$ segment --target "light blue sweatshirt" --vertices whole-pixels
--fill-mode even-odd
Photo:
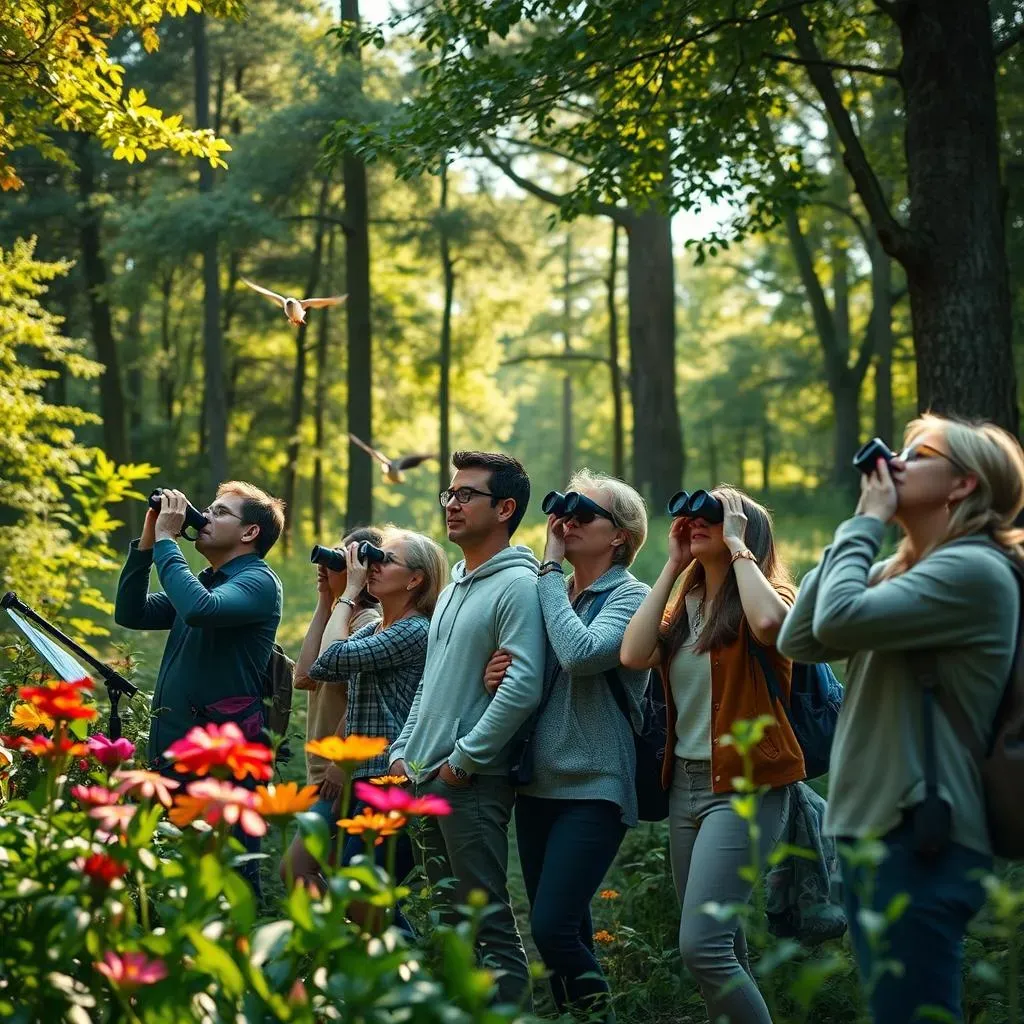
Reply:
[[[511,743],[519,729],[540,702],[545,650],[545,633],[537,587],[537,561],[528,547],[515,546],[503,550],[473,571],[466,573],[464,560],[453,566],[451,583],[441,592],[430,624],[424,672],[403,731],[390,748],[390,762],[403,757],[417,782],[433,772],[446,760],[472,774],[499,775],[507,773]],[[485,691],[483,676],[487,661],[499,646],[511,652],[512,662],[494,698]]]

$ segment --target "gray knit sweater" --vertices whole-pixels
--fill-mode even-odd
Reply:
[[[534,740],[534,783],[519,790],[525,795],[544,798],[612,801],[621,809],[622,821],[628,826],[637,825],[638,813],[634,784],[635,753],[632,729],[641,725],[641,701],[649,681],[649,670],[633,671],[620,667],[619,651],[626,626],[650,590],[622,566],[614,566],[578,596],[575,611],[568,598],[568,582],[560,573],[548,573],[538,579],[538,589],[549,646],[561,667],[538,723]],[[615,700],[604,673],[615,667],[627,693],[633,721],[628,723]],[[586,626],[587,610],[597,592],[613,589],[592,624]]]

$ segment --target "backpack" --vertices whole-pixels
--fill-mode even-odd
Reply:
[[[934,671],[934,657],[926,654],[910,659],[912,670],[923,687],[922,695],[926,801],[937,799],[937,771],[934,747],[934,704],[938,702],[957,737],[976,762],[982,782],[989,835],[994,855],[1005,859],[1024,860],[1024,818],[1019,809],[1021,794],[1024,790],[1024,658],[1022,654],[1023,626],[1019,624],[1009,678],[995,717],[992,742],[987,751],[975,733],[961,705],[953,694],[939,686]],[[1014,570],[1021,596],[1021,615],[1024,620],[1024,566],[1014,558],[1006,556]]]
[[[286,738],[289,725],[292,706],[294,663],[276,641],[272,648],[267,670],[263,679],[264,730]],[[286,761],[290,756],[286,740],[282,740],[277,757],[278,761]]]
[[[843,688],[827,663],[805,663],[793,662],[789,703],[785,701],[766,653],[756,642],[751,642],[750,648],[763,673],[771,698],[781,706],[794,733],[804,757],[807,779],[817,778],[828,773],[831,748],[838,716],[843,702]]]

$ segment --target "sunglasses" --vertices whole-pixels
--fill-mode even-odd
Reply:
[[[565,517],[574,520],[581,525],[586,525],[593,522],[599,516],[608,520],[616,527],[620,529],[620,524],[612,513],[591,499],[577,492],[570,492],[566,495],[565,510]]]
[[[950,455],[926,443],[920,443],[907,446],[896,457],[902,462],[910,463],[922,460],[944,459],[961,472],[967,472],[965,468],[961,465]]]

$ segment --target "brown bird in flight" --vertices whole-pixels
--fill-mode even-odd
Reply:
[[[347,300],[347,295],[317,298],[298,299],[293,297],[283,296],[256,284],[242,276],[242,282],[255,291],[269,298],[282,307],[287,318],[293,326],[299,326],[305,322],[307,309],[328,307],[340,304]]]
[[[351,442],[360,448],[381,464],[383,474],[389,482],[398,484],[403,482],[405,478],[403,470],[415,468],[425,461],[439,458],[439,454],[413,454],[402,456],[394,460],[390,459],[381,452],[372,447],[350,432],[348,435]]]

